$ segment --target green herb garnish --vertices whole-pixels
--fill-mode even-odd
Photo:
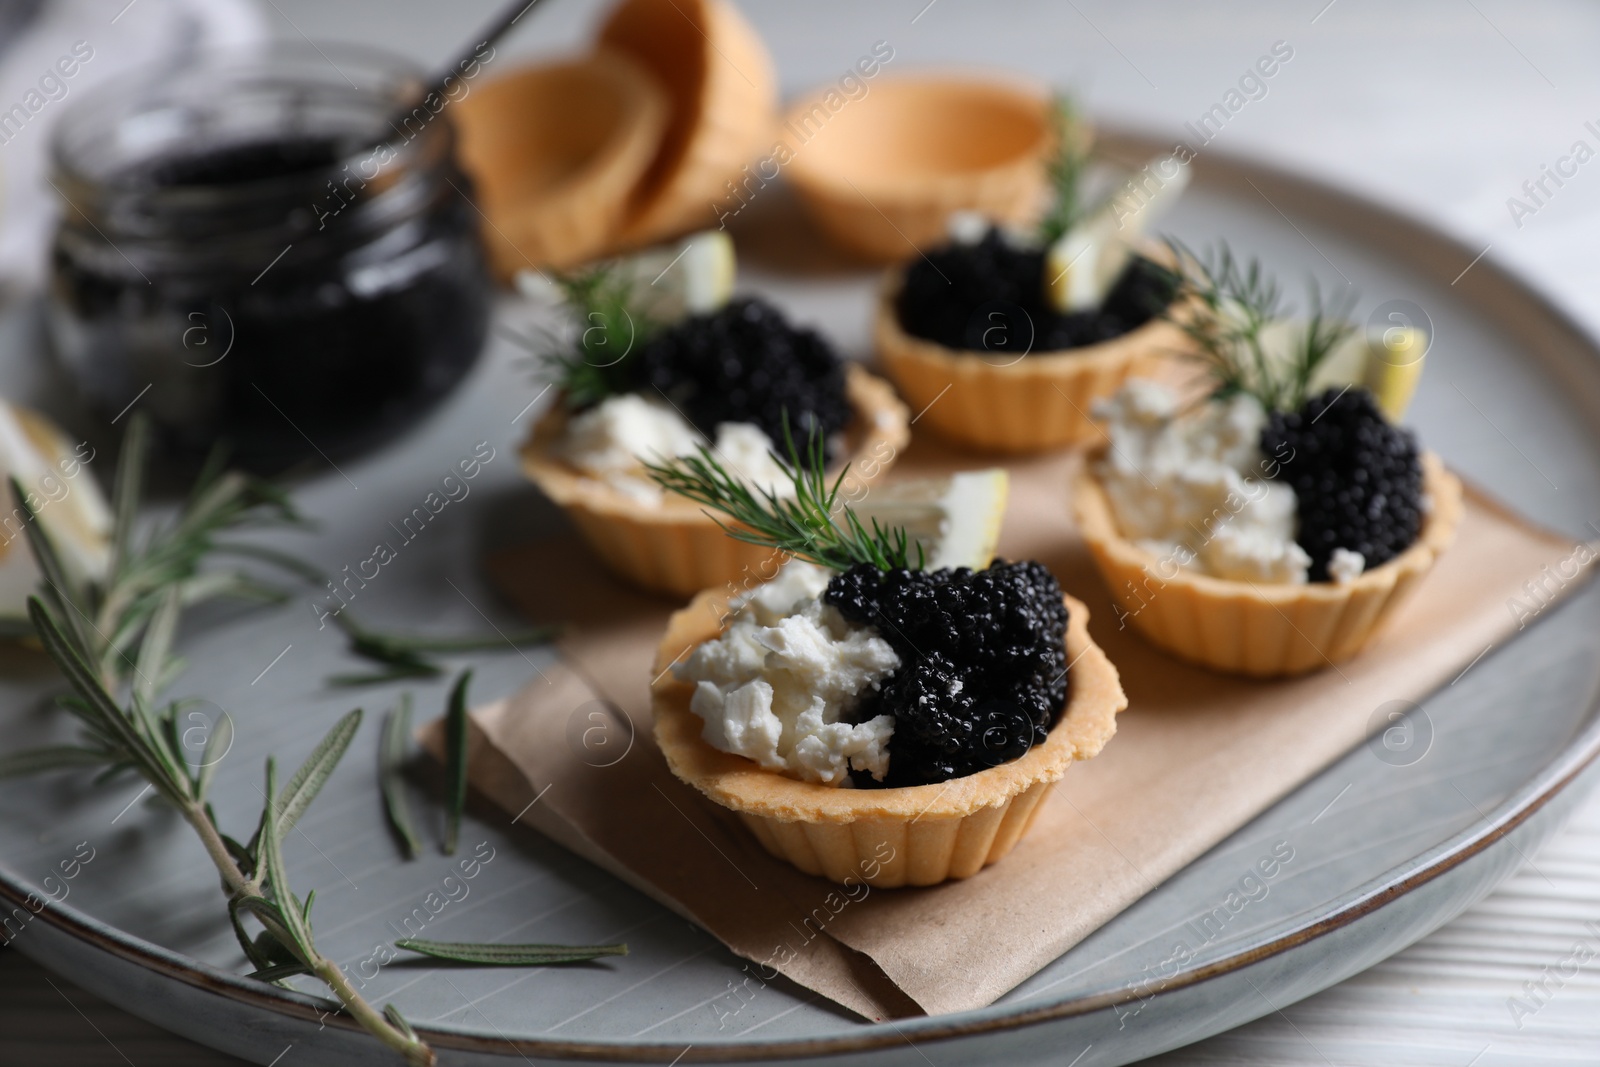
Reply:
[[[217,540],[226,533],[251,527],[301,523],[284,493],[269,485],[223,469],[220,455],[210,459],[176,520],[140,535],[138,524],[148,441],[146,422],[136,414],[125,437],[113,492],[114,522],[109,570],[101,580],[70,573],[14,477],[11,486],[42,581],[28,605],[32,631],[74,691],[58,700],[82,725],[81,742],[9,755],[0,765],[0,774],[79,768],[100,768],[99,781],[132,770],[194,830],[219,876],[233,930],[257,980],[278,983],[297,976],[311,976],[333,993],[349,1016],[412,1067],[433,1067],[435,1054],[392,1004],[379,1009],[365,999],[339,964],[319,951],[311,929],[315,892],[300,899],[290,887],[283,856],[284,840],[314,800],[351,744],[363,718],[359,708],[341,718],[280,790],[275,759],[266,759],[261,817],[248,844],[222,831],[208,797],[231,744],[234,729],[226,715],[211,726],[196,766],[179,720],[188,702],[162,700],[161,693],[182,669],[172,644],[185,608],[222,595],[281,601],[282,593],[241,572],[204,566],[213,555],[229,550],[315,577],[315,571],[262,548]],[[552,947],[541,963],[593,958],[617,947],[578,947],[565,951]]]
[[[372,672],[336,674],[327,678],[328,684],[341,687],[381,684],[399,680],[432,678],[444,673],[444,668],[427,657],[433,654],[457,654],[545,644],[560,636],[564,628],[558,625],[540,626],[502,633],[455,637],[388,633],[360,624],[346,608],[331,616],[349,639],[348,652],[381,665],[384,669]]]
[[[628,955],[626,944],[587,946],[449,942],[405,938],[395,941],[395,947],[441,960],[487,966],[526,966],[587,961],[604,956]]]
[[[410,692],[401,694],[399,705],[385,716],[379,754],[380,787],[384,797],[386,814],[392,827],[400,839],[408,860],[421,855],[422,847],[406,797],[402,771],[410,734],[412,703]]]
[[[865,562],[882,569],[922,569],[926,561],[922,546],[917,542],[915,563],[910,560],[912,543],[903,528],[883,526],[874,518],[869,529],[853,511],[837,499],[848,471],[847,465],[830,486],[824,474],[825,458],[822,436],[812,431],[806,457],[802,461],[785,413],[784,434],[787,458],[774,454],[792,478],[794,498],[781,497],[765,487],[753,488],[731,472],[703,445],[694,456],[679,457],[662,464],[645,463],[647,472],[663,489],[687,497],[733,520],[732,525],[712,516],[729,536],[747,543],[768,547],[836,571],[843,571]]]
[[[1205,364],[1215,383],[1213,397],[1226,398],[1243,393],[1255,397],[1267,411],[1294,411],[1305,402],[1315,372],[1356,327],[1348,319],[1356,300],[1353,292],[1328,302],[1314,278],[1308,284],[1311,313],[1304,327],[1296,332],[1285,355],[1269,350],[1271,327],[1285,323],[1294,310],[1284,303],[1280,285],[1266,273],[1258,259],[1241,262],[1224,243],[1202,259],[1175,239],[1167,242],[1181,270],[1180,296],[1193,298],[1187,308],[1181,299],[1174,303],[1173,319],[1195,344],[1199,361]]]
[[[602,265],[578,274],[555,276],[556,283],[561,289],[577,335],[567,347],[543,355],[568,406],[575,411],[590,407],[609,397],[637,390],[638,384],[626,357],[661,325],[642,311],[635,297],[633,281],[614,265]]]
[[[1047,247],[1055,243],[1085,214],[1081,185],[1090,160],[1089,139],[1084,135],[1081,116],[1071,98],[1064,94],[1057,94],[1052,105],[1056,140],[1054,153],[1046,165],[1052,196],[1050,207],[1038,226],[1039,242]]]

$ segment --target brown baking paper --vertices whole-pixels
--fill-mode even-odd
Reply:
[[[1071,522],[1067,488],[1080,457],[1067,454],[1016,463],[1000,554],[1044,561],[1091,610],[1091,633],[1118,667],[1131,704],[1102,755],[1072,768],[1047,801],[1031,830],[1008,857],[967,880],[925,889],[844,889],[771,859],[734,818],[673,778],[650,739],[649,666],[672,605],[628,590],[601,572],[575,541],[530,546],[490,561],[494,578],[534,620],[572,622],[559,665],[513,696],[476,712],[471,780],[500,806],[702,926],[755,965],[745,968],[758,981],[776,971],[871,1019],[985,1006],[1031,975],[1365,738],[1375,709],[1388,701],[1420,699],[1512,636],[1543,603],[1579,584],[1557,578],[1592,559],[1594,551],[1533,527],[1469,488],[1456,542],[1371,647],[1353,661],[1296,680],[1264,682],[1227,677],[1173,661],[1123,628]],[[922,443],[901,463],[901,474],[971,466]],[[1537,599],[1524,587],[1531,579],[1543,582]]]

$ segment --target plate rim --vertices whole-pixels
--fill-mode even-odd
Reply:
[[[1138,997],[1136,985],[1017,1010],[1017,1006],[993,1004],[969,1011],[895,1021],[891,1026],[868,1024],[858,1032],[819,1037],[751,1041],[734,1038],[695,1042],[688,1056],[682,1042],[641,1043],[609,1038],[565,1039],[495,1036],[448,1025],[416,1025],[419,1034],[438,1048],[524,1057],[635,1062],[769,1060],[869,1052],[906,1042],[947,1041],[1015,1030],[1113,1008]],[[1153,996],[1162,997],[1229,975],[1349,926],[1466,863],[1529,821],[1600,759],[1600,691],[1590,695],[1582,727],[1516,791],[1478,821],[1329,902],[1306,920],[1285,925],[1214,962],[1178,971]],[[1522,312],[1569,335],[1585,359],[1600,363],[1600,340],[1539,289],[1503,263],[1487,259],[1445,231],[1376,200],[1287,167],[1223,150],[1206,150],[1193,159],[1202,185],[1237,193],[1248,185],[1282,215],[1282,210],[1262,189],[1263,184],[1309,214],[1362,222],[1358,243],[1379,249],[1426,277],[1439,281],[1441,264],[1460,261],[1479,271],[1462,295],[1513,296],[1525,306]],[[260,983],[122,931],[69,905],[52,903],[34,915],[67,936],[196,989],[278,1015],[358,1033],[362,1030],[342,1013],[325,1017],[326,998]],[[1172,145],[1172,139],[1116,126],[1098,128],[1097,152],[1112,159],[1141,160]],[[0,860],[0,900],[21,907],[36,892]],[[1490,310],[1489,317],[1505,322],[1507,312]]]

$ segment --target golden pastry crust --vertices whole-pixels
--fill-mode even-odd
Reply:
[[[1101,439],[1101,432],[1089,413],[1095,402],[1116,392],[1131,377],[1159,375],[1192,350],[1192,343],[1177,324],[1160,316],[1123,335],[1101,343],[1071,349],[1035,352],[1019,357],[958,351],[905,332],[895,307],[903,280],[903,267],[890,272],[879,294],[874,327],[875,348],[880,365],[913,409],[941,436],[974,448],[1003,453],[1033,453]],[[1155,249],[1146,248],[1144,254],[1160,259]]]
[[[555,449],[567,426],[568,411],[557,403],[535,425],[521,452],[524,471],[576,524],[581,534],[610,569],[646,589],[686,598],[704,589],[771,577],[774,550],[732,539],[697,503],[669,494],[655,507],[644,505],[600,480],[584,474],[555,455]],[[908,412],[887,383],[853,364],[846,367],[846,394],[855,415],[847,431],[850,488],[869,486],[882,477],[909,442]]]
[[[1091,470],[1098,455],[1091,455],[1072,490],[1076,521],[1106,584],[1133,623],[1150,642],[1182,659],[1225,672],[1268,678],[1303,673],[1351,659],[1366,644],[1452,541],[1463,509],[1461,483],[1433,453],[1423,453],[1424,492],[1432,505],[1416,541],[1402,554],[1346,583],[1254,583],[1223,579],[1183,569],[1170,576],[1155,571],[1160,561],[1119,534],[1106,492]]]
[[[668,98],[652,76],[624,54],[603,49],[585,58],[526,68],[487,83],[462,100],[452,114],[459,130],[461,159],[476,183],[478,200],[487,218],[482,231],[492,270],[503,282],[530,265],[568,268],[592,258],[611,243],[632,192],[657,153],[668,121]]]
[[[617,242],[626,247],[645,245],[684,232],[718,226],[716,206],[729,197],[726,183],[743,178],[742,168],[771,147],[776,125],[777,85],[774,64],[759,37],[737,8],[723,0],[626,0],[611,12],[600,32],[601,45],[625,52],[655,75],[672,101],[671,115],[661,147],[634,193]]]
[[[793,160],[786,167],[809,213],[835,244],[871,262],[892,263],[914,258],[920,249],[943,241],[951,213],[971,210],[1004,222],[1027,226],[1036,220],[1045,201],[1046,163],[1055,145],[1055,121],[1048,91],[1034,84],[944,75],[883,75],[864,97],[839,104],[840,93],[830,86],[801,100],[789,110],[781,132]],[[1092,136],[1086,126],[1080,129],[1085,142]]]
[[[881,789],[840,788],[805,782],[765,770],[744,757],[716,750],[701,738],[703,721],[688,708],[694,687],[673,677],[667,668],[695,646],[720,634],[728,598],[708,590],[672,617],[658,650],[652,694],[656,740],[674,774],[715,802],[736,812],[769,852],[805,871],[842,882],[848,879],[879,886],[926,885],[969,876],[1008,853],[1034,819],[1041,801],[1074,761],[1095,757],[1115,732],[1117,714],[1128,706],[1116,668],[1088,635],[1086,606],[1069,596],[1063,598],[1070,614],[1064,643],[1070,667],[1068,704],[1045,741],[1014,761],[937,785]]]

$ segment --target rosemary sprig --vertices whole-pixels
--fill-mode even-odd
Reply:
[[[806,456],[803,461],[785,415],[783,427],[787,458],[775,456],[792,477],[794,497],[782,497],[766,487],[752,487],[730,471],[703,445],[696,455],[675,458],[664,463],[645,463],[648,474],[665,490],[682,495],[730,518],[732,524],[712,516],[728,535],[743,542],[765,546],[836,571],[844,571],[861,562],[883,569],[921,569],[926,562],[922,546],[917,542],[915,563],[911,559],[911,541],[903,528],[883,526],[874,518],[869,529],[850,508],[837,500],[849,466],[829,485],[824,472],[825,460],[823,439],[817,431],[811,433]]]
[[[302,975],[321,981],[354,1020],[413,1067],[432,1067],[436,1056],[392,1004],[380,1010],[364,999],[338,964],[318,951],[312,931],[313,891],[302,900],[291,890],[283,855],[283,839],[316,797],[346,752],[363,718],[358,708],[339,720],[280,790],[275,760],[268,758],[260,819],[247,845],[221,830],[208,797],[231,740],[231,725],[225,717],[213,727],[198,766],[188,760],[179,723],[183,701],[161,702],[160,694],[182,667],[172,645],[184,608],[224,594],[277,599],[277,593],[241,572],[205,568],[205,561],[223,547],[218,535],[252,526],[300,522],[286,498],[275,488],[223,470],[219,459],[209,462],[177,520],[140,538],[137,529],[148,432],[137,414],[125,439],[114,491],[113,545],[108,573],[96,579],[68,571],[15,479],[10,483],[42,581],[28,605],[31,630],[73,689],[58,702],[81,723],[81,743],[8,755],[0,773],[27,773],[80,767],[101,769],[100,780],[131,769],[191,826],[220,876],[232,927],[257,980],[275,982]]]
[[[1215,384],[1213,397],[1225,398],[1244,393],[1255,397],[1267,411],[1293,411],[1304,403],[1316,371],[1356,327],[1348,320],[1356,299],[1352,292],[1328,302],[1314,278],[1308,283],[1310,316],[1303,329],[1296,331],[1286,358],[1269,350],[1270,331],[1284,323],[1294,311],[1284,302],[1280,286],[1253,257],[1248,263],[1240,261],[1224,242],[1202,258],[1174,239],[1167,242],[1181,270],[1180,296],[1191,297],[1190,307],[1174,313],[1173,319],[1194,343],[1198,359],[1205,365]],[[1173,307],[1184,308],[1181,299]]]
[[[1070,97],[1063,93],[1057,95],[1053,103],[1053,113],[1056,139],[1054,153],[1046,165],[1052,196],[1049,209],[1039,223],[1038,236],[1040,243],[1047,247],[1064,235],[1085,214],[1081,186],[1089,161],[1088,138],[1083,135],[1082,118]]]

